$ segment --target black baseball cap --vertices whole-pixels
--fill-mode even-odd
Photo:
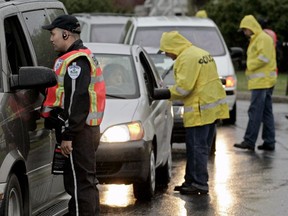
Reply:
[[[61,15],[56,18],[52,23],[48,25],[42,26],[42,28],[49,31],[57,27],[58,28],[59,28],[70,31],[71,32],[80,34],[81,33],[80,24],[78,20],[75,16],[64,14],[66,15]]]

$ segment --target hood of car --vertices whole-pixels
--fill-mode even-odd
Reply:
[[[100,126],[101,133],[102,133],[109,127],[120,124],[130,122],[134,120],[133,117],[139,103],[139,99],[131,99],[127,100],[121,99],[107,99],[104,114],[103,120]]]

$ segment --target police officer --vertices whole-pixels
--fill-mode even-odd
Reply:
[[[234,144],[234,147],[254,151],[261,125],[263,122],[262,136],[263,144],[258,146],[258,150],[270,151],[274,151],[276,142],[275,137],[275,126],[272,102],[273,89],[277,81],[277,68],[275,47],[271,37],[263,31],[260,25],[253,15],[246,15],[241,21],[240,26],[240,30],[243,31],[244,35],[250,38],[249,46],[247,50],[247,67],[245,74],[248,80],[248,88],[251,92],[250,105],[248,111],[249,120],[247,126],[242,142]]]
[[[56,86],[48,89],[45,101],[43,103],[42,115],[48,119],[53,117],[59,119],[59,124],[64,123],[60,136],[57,140],[61,142],[61,150],[63,155],[67,157],[65,162],[64,179],[65,190],[72,197],[69,201],[69,215],[99,215],[99,192],[97,188],[96,169],[96,162],[95,153],[99,145],[100,133],[99,125],[102,120],[105,104],[105,86],[102,75],[102,71],[93,57],[91,51],[85,47],[80,39],[80,25],[76,17],[69,15],[60,15],[49,25],[43,26],[43,29],[49,30],[51,35],[50,39],[55,51],[59,52],[59,58],[55,61],[54,68],[58,82]]]
[[[207,164],[213,138],[215,134],[216,127],[215,122],[218,119],[229,118],[229,109],[226,100],[226,94],[218,75],[216,65],[212,56],[206,51],[197,47],[176,31],[163,33],[160,42],[160,51],[164,51],[167,56],[175,60],[174,68],[175,85],[170,88],[171,100],[182,100],[184,104],[184,114],[183,118],[186,135],[186,149],[187,159],[185,177],[184,183],[180,186],[176,186],[174,190],[184,194],[189,194],[208,193],[208,175]]]

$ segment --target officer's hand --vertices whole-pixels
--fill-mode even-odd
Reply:
[[[72,145],[72,141],[67,141],[63,140],[61,143],[61,153],[66,157],[70,156],[69,155],[72,151],[73,150]]]

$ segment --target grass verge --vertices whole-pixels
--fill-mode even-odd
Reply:
[[[278,74],[277,83],[274,90],[273,95],[282,96],[287,96],[286,91],[287,91],[288,79],[288,73],[280,73]],[[237,91],[244,92],[249,92],[249,90],[247,88],[247,80],[244,71],[236,71],[237,81]]]

